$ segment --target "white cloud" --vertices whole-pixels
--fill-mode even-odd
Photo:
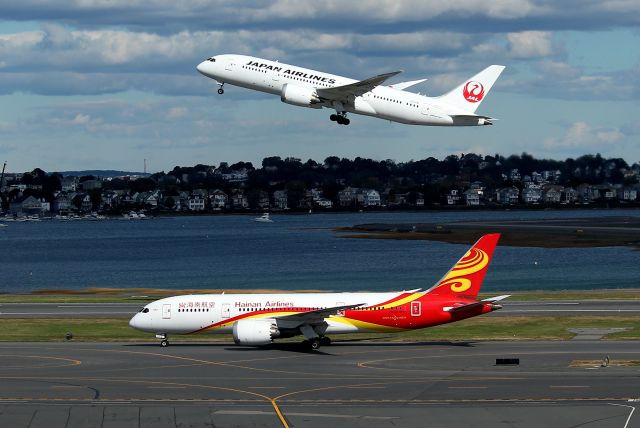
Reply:
[[[594,128],[586,122],[579,121],[571,124],[565,131],[563,137],[549,137],[544,142],[544,147],[553,150],[565,148],[570,148],[579,149],[587,151],[595,149],[599,151],[606,151],[608,147],[618,142],[624,138],[624,134],[617,128]]]
[[[553,52],[551,33],[539,31],[524,31],[526,32],[512,33],[507,34],[507,40],[509,44],[509,55],[514,58],[524,59],[529,58],[537,58],[550,56]]]
[[[168,111],[166,115],[165,114],[166,119],[170,120],[184,118],[188,113],[188,109],[185,107],[179,106],[181,107],[171,107]]]

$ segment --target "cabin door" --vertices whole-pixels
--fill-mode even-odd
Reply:
[[[229,303],[226,303],[222,304],[222,311],[221,316],[224,320],[224,318],[229,318],[230,316],[230,305]]]
[[[162,311],[162,318],[165,319],[170,319],[171,317],[171,304],[163,304]]]
[[[411,316],[417,317],[421,316],[421,302],[419,301],[414,301],[412,302],[411,303]]]

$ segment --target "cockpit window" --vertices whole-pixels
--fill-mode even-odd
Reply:
[[[214,57],[211,57],[206,60],[210,62],[214,62],[216,61]]]
[[[145,308],[142,309],[138,312],[143,313],[148,313],[149,311],[149,309],[145,307]]]

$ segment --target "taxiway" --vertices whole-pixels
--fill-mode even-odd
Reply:
[[[637,342],[580,341],[558,342],[487,342],[363,343],[352,341],[325,347],[315,353],[303,352],[299,345],[286,343],[261,349],[237,347],[232,344],[176,344],[164,349],[155,344],[73,343],[0,343],[0,426],[5,427],[191,427],[325,427],[329,424],[342,427],[449,427],[468,426],[551,427],[590,426],[628,428],[640,425],[640,415],[631,413],[640,405],[640,367],[632,365],[640,361],[640,348]],[[520,365],[496,365],[496,358],[519,358]],[[610,366],[601,368],[601,361],[608,355]]]

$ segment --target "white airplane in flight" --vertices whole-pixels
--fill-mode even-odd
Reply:
[[[439,97],[429,97],[404,90],[427,79],[403,82],[386,86],[382,85],[387,79],[400,73],[399,71],[382,74],[360,81],[344,77],[250,56],[227,54],[211,57],[197,65],[197,70],[205,76],[214,79],[220,87],[217,92],[223,95],[225,83],[280,96],[282,102],[298,106],[320,109],[324,107],[334,109],[336,113],[330,115],[330,120],[346,126],[350,123],[346,113],[361,114],[405,124],[439,126],[468,126],[491,125],[493,118],[475,113],[478,108],[505,67],[500,65],[492,65],[467,80],[451,91]]]
[[[499,238],[500,234],[488,234],[479,239],[439,282],[426,291],[415,290],[409,291],[377,293],[324,293],[183,295],[161,299],[150,303],[133,316],[129,323],[131,327],[146,332],[155,333],[162,347],[168,346],[168,334],[221,333],[232,333],[235,342],[240,345],[259,346],[270,344],[276,338],[284,338],[303,335],[312,351],[331,342],[326,335],[363,332],[397,332],[434,326],[464,319],[487,313],[502,308],[497,302],[509,296],[505,295],[478,301],[477,296]]]

